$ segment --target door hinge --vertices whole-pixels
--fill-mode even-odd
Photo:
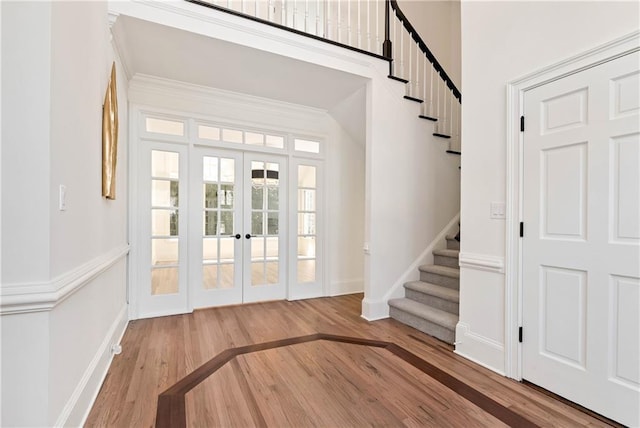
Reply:
[[[523,132],[525,131],[525,120],[524,116],[521,116],[520,121],[520,131]]]
[[[522,343],[523,341],[523,327],[521,326],[520,325],[518,333],[518,337],[519,343]]]
[[[523,237],[524,235],[524,223],[522,222],[520,222],[520,229],[519,234],[520,232],[520,237]]]

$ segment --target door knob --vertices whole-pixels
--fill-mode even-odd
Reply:
[[[241,239],[241,235],[240,234],[236,234],[235,237],[237,239]]]
[[[246,239],[250,239],[251,238],[251,234],[246,234],[245,237]]]

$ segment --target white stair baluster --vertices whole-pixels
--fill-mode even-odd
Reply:
[[[342,23],[341,16],[341,3],[339,0],[337,3],[337,22],[338,20],[337,27],[337,42],[341,42]]]
[[[380,53],[382,53],[382,47],[380,43],[380,34],[379,27],[380,29],[379,22],[380,24],[379,5],[379,1],[375,0],[376,14],[376,18],[375,35],[376,35],[375,39],[376,51]]]
[[[351,11],[351,0],[348,0],[347,3],[347,44],[352,47],[352,32]]]
[[[414,44],[413,42],[415,53],[415,86],[414,93],[417,98],[420,98],[420,69],[420,65],[419,56],[420,52],[418,44],[417,44],[414,39]]]
[[[422,56],[423,72],[423,83],[422,87],[423,99],[424,101],[422,111],[423,111],[423,115],[428,116],[428,104],[429,102],[427,96],[427,71],[428,63],[425,55]]]

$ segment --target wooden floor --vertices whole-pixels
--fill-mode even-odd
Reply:
[[[390,342],[415,355],[439,375],[422,371],[386,349],[321,340],[262,350],[235,357],[210,375],[206,376],[185,395],[187,426],[249,427],[254,426],[290,427],[322,426],[327,427],[366,426],[496,427],[506,425],[482,402],[493,403],[496,412],[507,410],[539,426],[609,426],[600,421],[529,387],[496,374],[454,354],[450,346],[392,320],[368,322],[359,317],[362,294],[339,297],[292,302],[274,302],[196,311],[192,314],[135,321],[130,323],[122,343],[123,352],[115,358],[85,426],[149,427],[155,424],[158,395],[225,350],[319,333]],[[453,388],[438,377],[458,382]],[[476,399],[465,399],[465,391],[472,394]]]

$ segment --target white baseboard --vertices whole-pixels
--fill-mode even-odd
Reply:
[[[112,346],[120,343],[128,324],[127,309],[126,304],[119,312],[94,357],[85,371],[74,391],[55,423],[55,427],[72,426],[83,426],[96,399],[109,368],[113,359]]]
[[[473,332],[468,324],[459,321],[456,327],[456,332],[455,353],[501,375],[505,375],[504,366],[504,346],[500,343]]]
[[[362,305],[362,317],[369,321],[387,318],[389,317],[389,312],[388,301],[395,298],[400,298],[404,296],[404,283],[419,279],[419,266],[433,262],[433,251],[440,248],[444,248],[446,236],[452,233],[453,230],[457,230],[457,224],[461,215],[458,213],[440,232],[432,241],[411,264],[380,300],[373,300],[365,298]]]

